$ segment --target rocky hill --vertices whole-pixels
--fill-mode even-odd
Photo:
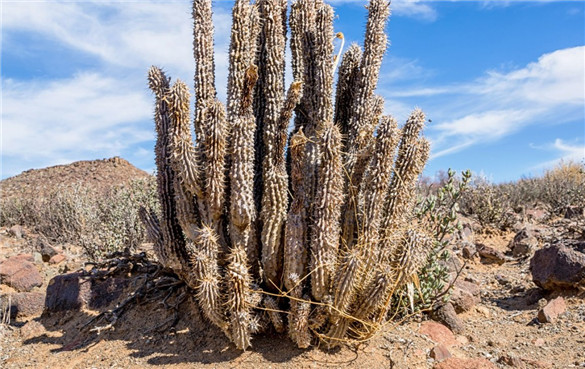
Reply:
[[[74,162],[66,165],[60,165],[39,169],[32,169],[15,176],[0,181],[0,198],[5,199],[16,197],[42,196],[52,190],[60,186],[78,184],[99,191],[127,183],[131,180],[150,176],[147,172],[137,168],[125,159],[117,157],[106,159]]]

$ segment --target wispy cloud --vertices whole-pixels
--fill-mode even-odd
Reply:
[[[547,124],[555,124],[584,119],[585,93],[583,86],[585,75],[584,46],[554,51],[543,55],[536,61],[523,68],[506,73],[488,72],[486,76],[468,84],[443,87],[432,87],[399,93],[408,96],[434,96],[437,103],[429,109],[432,116],[437,117],[438,123],[429,127],[435,145],[433,157],[438,157],[456,152],[478,143],[492,142],[526,127],[530,125]]]
[[[3,81],[2,139],[3,143],[4,175],[10,175],[16,171],[38,166],[55,164],[64,161],[87,157],[120,155],[126,148],[153,139],[152,128],[140,123],[152,116],[152,105],[148,94],[127,81],[110,78],[94,73],[77,75],[70,79],[58,81],[48,81],[20,82],[9,80]]]
[[[554,142],[539,146],[531,145],[534,149],[550,151],[556,153],[556,159],[545,161],[531,168],[532,170],[553,168],[561,162],[567,162],[582,163],[585,159],[585,144],[582,142],[573,142],[575,143],[566,142],[558,137]]]

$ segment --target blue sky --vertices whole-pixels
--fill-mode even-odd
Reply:
[[[439,1],[394,0],[387,30],[391,43],[385,56],[377,93],[386,98],[386,112],[403,122],[414,107],[421,107],[432,121],[424,133],[432,142],[432,157],[424,173],[431,176],[440,169],[469,169],[497,182],[538,174],[562,159],[580,161],[585,157],[585,1]],[[193,71],[190,1],[14,1],[2,0],[2,22],[1,72],[2,86],[2,154],[1,177],[6,178],[27,169],[120,155],[141,168],[151,172],[154,167],[153,98],[146,85],[146,71],[151,64],[162,66],[173,77],[192,82]],[[220,99],[225,99],[231,1],[216,1],[214,19],[216,30],[216,72]],[[335,30],[344,32],[347,46],[351,42],[361,43],[366,13],[364,1],[329,0],[336,10]]]

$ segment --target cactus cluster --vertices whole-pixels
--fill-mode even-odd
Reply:
[[[340,60],[334,48],[343,35],[333,31],[334,10],[321,0],[294,0],[288,12],[287,0],[235,0],[229,54],[228,92],[226,105],[217,99],[215,86],[212,13],[211,0],[194,0],[195,108],[193,122],[196,141],[191,140],[189,91],[179,79],[173,85],[160,68],[152,67],[147,78],[155,96],[156,150],[157,176],[162,215],[141,211],[158,259],[192,287],[205,318],[221,329],[240,350],[250,347],[252,335],[272,327],[278,332],[286,332],[301,349],[320,339],[333,346],[346,340],[370,338],[384,323],[395,291],[413,278],[432,249],[432,239],[414,219],[415,185],[429,154],[429,142],[420,135],[426,118],[420,109],[415,110],[401,130],[393,117],[384,114],[384,99],[374,94],[387,41],[384,30],[390,13],[388,0],[370,0],[363,48],[351,44]],[[285,47],[289,26],[293,82],[285,89]],[[333,82],[338,68],[336,91]]]

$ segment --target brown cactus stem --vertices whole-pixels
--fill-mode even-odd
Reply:
[[[392,238],[392,234],[404,223],[403,215],[408,214],[409,205],[414,198],[416,181],[424,166],[428,157],[428,142],[424,141],[419,138],[419,134],[423,127],[425,122],[425,114],[417,108],[410,116],[402,130],[402,137],[400,142],[391,180],[384,206],[380,234],[383,243]],[[390,246],[382,245],[382,250]]]
[[[337,126],[330,124],[320,136],[321,163],[319,169],[313,216],[314,220],[314,227],[310,245],[311,253],[311,267],[312,275],[311,284],[313,297],[319,301],[329,295],[335,268],[339,246],[340,224],[340,213],[343,200],[343,181],[341,151],[341,136]]]
[[[201,170],[204,174],[205,182],[204,201],[206,202],[207,214],[205,219],[208,223],[223,240],[222,218],[225,201],[226,169],[225,169],[227,149],[227,139],[229,132],[225,108],[221,102],[217,99],[210,102],[206,110],[206,121],[202,128],[203,136],[200,145],[201,149],[205,154],[207,161],[206,166]]]
[[[230,331],[232,340],[238,349],[244,350],[251,346],[250,326],[251,322],[250,307],[249,303],[251,291],[251,282],[247,260],[246,250],[242,247],[235,247],[230,250],[227,259],[228,263],[226,269],[226,282],[228,294],[228,309],[230,313]]]
[[[248,263],[250,264],[252,274],[257,277],[258,268],[256,263],[258,256],[254,223],[256,219],[256,210],[253,191],[254,183],[253,171],[254,167],[254,131],[256,126],[252,108],[252,91],[257,78],[257,69],[254,65],[246,71],[239,108],[233,121],[231,141],[231,165],[229,170],[230,184],[229,219],[230,225],[230,235],[232,247],[244,247],[247,252]]]
[[[372,155],[375,142],[373,134],[376,126],[377,126],[383,113],[383,109],[384,99],[378,96],[370,101],[369,114],[368,118],[370,121],[361,125],[359,133],[354,142],[360,149],[354,152],[353,158],[355,159],[348,181],[346,183],[346,189],[347,197],[342,212],[344,216],[342,230],[342,237],[345,242],[344,246],[350,248],[354,246],[357,228],[357,220],[359,215],[358,196],[359,186]],[[350,170],[347,166],[345,170]]]
[[[216,95],[215,81],[214,44],[213,37],[214,29],[212,21],[212,11],[211,0],[193,0],[192,13],[194,23],[193,34],[194,38],[193,45],[195,64],[195,75],[194,79],[195,85],[195,132],[198,138],[202,134],[201,129],[205,116],[202,114],[206,106],[208,101],[215,99]]]
[[[291,292],[293,298],[290,303],[290,311],[288,325],[289,337],[298,345],[296,346],[302,349],[307,348],[311,345],[312,336],[309,327],[309,317],[311,310],[310,297],[306,295],[301,296],[302,289],[297,287],[296,289]]]
[[[283,279],[285,287],[290,290],[296,287],[299,278],[303,278],[306,274],[308,265],[307,246],[308,241],[307,218],[307,208],[308,210],[307,197],[305,196],[306,186],[303,170],[305,162],[305,147],[308,140],[301,129],[290,138],[291,163],[291,174],[293,199],[287,217],[285,229],[284,254]]]
[[[166,97],[170,104],[171,120],[171,134],[170,147],[173,153],[170,159],[170,165],[177,174],[177,180],[175,183],[175,197],[177,201],[177,216],[180,225],[188,239],[193,240],[196,236],[197,230],[199,226],[199,216],[194,200],[201,197],[201,191],[198,185],[197,179],[198,175],[196,166],[195,153],[191,137],[190,127],[189,96],[188,88],[182,81],[177,80]]]
[[[281,333],[285,332],[285,326],[280,312],[279,307],[275,299],[267,295],[264,299],[264,306],[269,316],[273,326],[276,332]]]
[[[229,331],[224,309],[224,304],[220,290],[222,278],[220,274],[217,262],[219,255],[218,237],[211,228],[204,226],[199,231],[196,239],[192,240],[195,246],[195,250],[190,257],[190,262],[193,267],[198,284],[196,288],[196,296],[204,316],[210,321],[224,331],[228,337],[232,337]]]
[[[344,164],[347,172],[351,178],[358,158],[366,147],[367,141],[361,140],[365,137],[364,125],[370,125],[372,121],[372,108],[375,104],[372,100],[377,85],[380,67],[387,45],[387,37],[384,30],[389,14],[389,2],[385,0],[371,0],[368,6],[368,17],[364,42],[364,50],[359,69],[356,84],[356,89],[352,106],[353,113],[349,121],[346,160]],[[352,186],[356,186],[360,183],[351,183]]]
[[[262,144],[258,147],[262,152],[262,191],[260,216],[262,227],[261,233],[262,255],[262,265],[267,286],[278,286],[282,269],[282,232],[288,204],[288,180],[283,157],[284,153],[279,144],[274,144],[280,139],[286,140],[286,128],[281,129],[279,120],[283,103],[283,83],[285,42],[282,30],[282,0],[264,0],[259,3],[264,22],[262,32],[264,36],[263,50],[261,56],[265,57],[259,67],[263,69],[263,112],[257,118],[257,128],[262,130]]]
[[[145,207],[141,206],[138,213],[141,221],[144,225],[146,230],[147,239],[153,243],[153,250],[156,257],[159,262],[164,265],[163,260],[163,242],[164,242],[160,227],[160,224],[158,218],[154,212],[149,212]]]
[[[360,47],[354,43],[348,49],[344,54],[339,68],[335,102],[335,116],[334,121],[340,128],[344,146],[344,152],[347,151],[346,143],[349,130],[349,123],[352,112],[352,106],[357,89],[357,83],[359,72],[359,67],[362,56],[362,51]]]
[[[172,256],[174,248],[185,249],[185,240],[179,223],[177,217],[177,204],[176,202],[174,184],[177,180],[177,174],[169,164],[170,159],[172,155],[169,147],[171,136],[170,132],[171,124],[170,109],[166,97],[169,91],[169,80],[161,69],[155,67],[151,67],[148,76],[149,86],[154,93],[156,98],[155,109],[155,124],[157,135],[157,140],[155,145],[155,149],[157,172],[157,184],[162,214],[160,223],[160,227],[162,238],[162,243],[159,256],[162,264],[169,267],[175,266],[180,268]]]

